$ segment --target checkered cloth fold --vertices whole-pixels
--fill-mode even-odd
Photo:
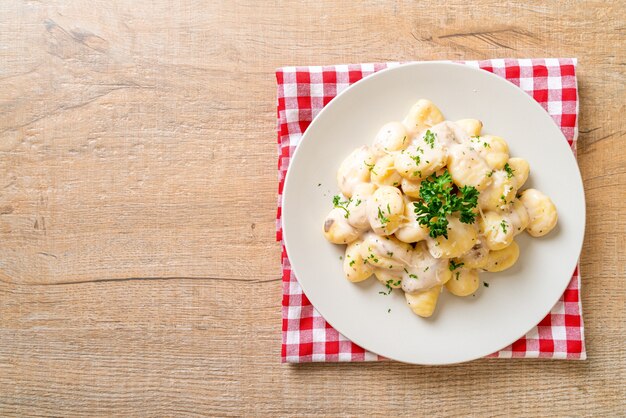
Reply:
[[[302,290],[291,269],[282,238],[281,204],[285,178],[290,160],[305,131],[313,119],[329,101],[351,84],[370,74],[383,69],[399,65],[401,63],[378,63],[328,66],[286,67],[276,70],[278,105],[277,103],[279,159],[279,189],[277,219],[277,240],[282,243],[282,283],[283,289],[282,312],[282,361],[293,363],[317,361],[364,361],[385,359],[359,347],[330,326],[312,305]],[[461,63],[491,72],[512,82],[530,95],[546,110],[561,129],[573,152],[576,153],[578,102],[575,59],[549,59],[496,59],[480,61],[465,61]],[[580,278],[577,267],[565,292],[546,317],[522,338],[500,351],[487,356],[499,358],[529,358],[586,359],[580,292]]]

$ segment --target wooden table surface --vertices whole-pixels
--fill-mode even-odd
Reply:
[[[500,2],[451,0],[447,2],[221,1],[24,1],[0,2],[0,415],[312,415],[594,415],[605,416],[626,415],[626,292],[626,135],[625,112],[626,4],[622,1]],[[484,360],[448,367],[418,367],[395,363],[280,365],[280,246],[274,241],[277,192],[274,70],[277,66],[410,60],[495,58],[499,57],[579,57],[580,113],[579,161],[587,197],[587,231],[581,263],[588,361]]]

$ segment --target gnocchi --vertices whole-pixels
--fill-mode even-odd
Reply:
[[[464,297],[475,293],[480,286],[480,272],[498,272],[510,268],[518,261],[520,250],[514,238],[525,230],[533,237],[545,236],[556,226],[558,219],[556,207],[549,197],[535,189],[520,190],[528,180],[530,164],[522,158],[510,158],[508,145],[502,137],[482,133],[483,123],[478,119],[445,120],[440,109],[430,101],[422,99],[417,102],[401,122],[396,121],[385,124],[374,137],[372,145],[356,148],[341,164],[337,173],[338,187],[341,193],[333,197],[333,207],[322,224],[324,236],[330,243],[347,245],[343,259],[343,274],[350,282],[360,282],[374,276],[389,290],[380,294],[389,294],[395,289],[401,289],[409,307],[417,316],[428,317],[433,315],[443,288],[455,296]]]
[[[455,296],[468,296],[474,293],[478,288],[480,282],[478,272],[476,269],[461,268],[455,273],[454,277],[445,284],[446,289]]]
[[[527,211],[529,220],[527,230],[529,234],[535,237],[539,237],[544,235],[551,231],[555,226],[558,218],[555,205],[548,196],[535,189],[528,189],[521,193],[520,200]]]

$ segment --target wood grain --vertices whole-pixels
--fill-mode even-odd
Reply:
[[[224,1],[1,1],[0,5],[0,415],[66,416],[193,415],[271,416],[351,415],[626,416],[626,291],[626,187],[625,106],[626,6],[623,1],[501,2],[453,0],[442,2]],[[578,56],[581,105],[579,159],[587,196],[587,232],[581,262],[588,358],[587,362],[482,360],[467,364],[435,368],[394,364],[316,364],[293,367],[279,364],[280,322],[279,246],[274,242],[276,192],[275,95],[274,68],[284,65],[411,60]]]

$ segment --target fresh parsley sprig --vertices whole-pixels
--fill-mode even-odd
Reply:
[[[414,202],[414,213],[419,224],[427,226],[430,230],[429,235],[433,238],[444,236],[447,240],[448,236],[447,228],[448,224],[447,216],[459,212],[461,222],[470,224],[475,222],[476,214],[474,210],[477,206],[479,193],[477,189],[471,186],[464,186],[458,189],[453,183],[450,173],[446,170],[442,175],[438,176],[434,173],[421,183],[420,194],[422,201]]]

